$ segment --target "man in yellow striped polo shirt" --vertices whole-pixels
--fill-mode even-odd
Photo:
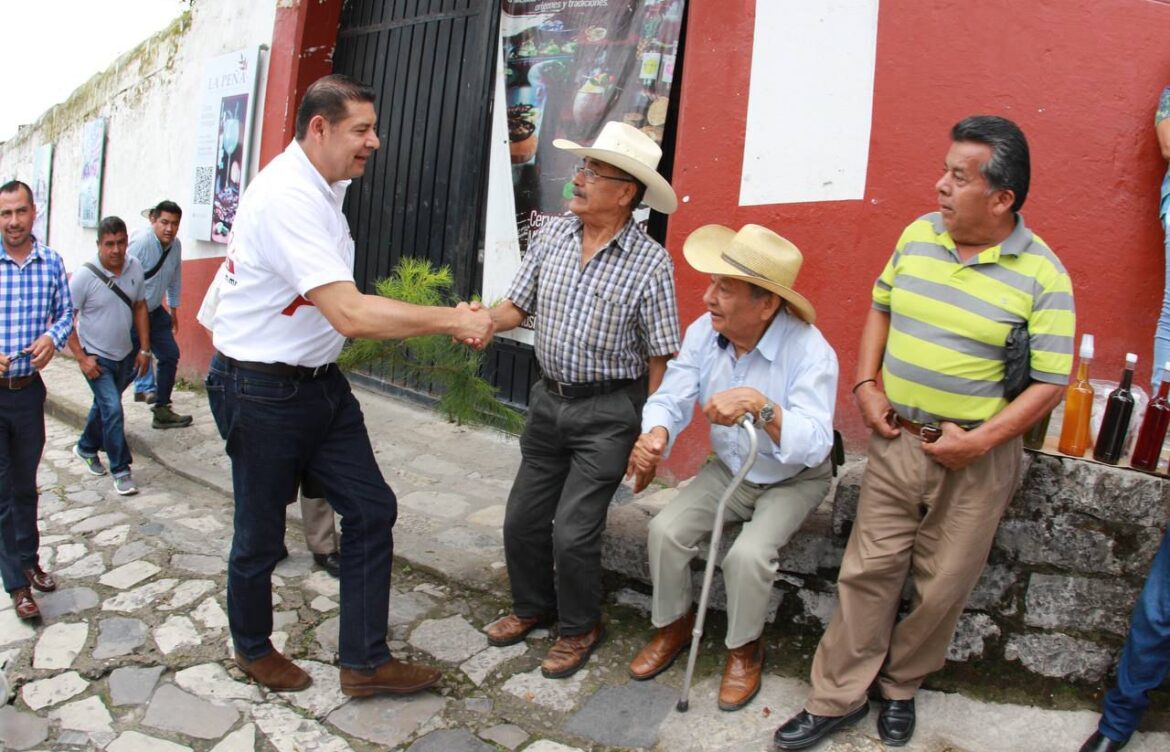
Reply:
[[[983,569],[1001,516],[1020,478],[1021,434],[1060,401],[1072,364],[1075,318],[1070,278],[1056,255],[1027,227],[1019,211],[1027,195],[1031,167],[1026,139],[1016,124],[995,116],[974,116],[955,124],[943,174],[936,184],[939,210],[908,225],[874,287],[873,300],[862,334],[854,395],[864,421],[872,430],[858,511],[838,577],[839,606],[818,647],[811,673],[812,690],[803,710],[776,731],[775,744],[783,750],[806,749],[837,729],[853,724],[868,712],[867,691],[876,677],[881,694],[878,733],[889,747],[908,743],[915,727],[914,696],[924,677],[942,666],[959,617]],[[1017,325],[1026,325],[1030,344],[1030,385],[1010,402],[1004,395],[1005,339]],[[909,611],[896,622],[903,585],[912,571],[915,591]]]

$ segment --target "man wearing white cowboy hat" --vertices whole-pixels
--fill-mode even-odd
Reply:
[[[663,214],[673,212],[678,204],[670,184],[656,172],[662,151],[649,137],[625,123],[609,122],[590,148],[559,139],[553,145],[584,158],[574,177],[568,216],[551,219],[532,240],[505,300],[490,310],[497,331],[513,329],[529,314],[536,314],[535,351],[543,376],[531,392],[527,425],[521,439],[522,463],[509,496],[504,525],[505,552],[513,599],[513,612],[485,628],[492,646],[516,644],[537,626],[557,621],[560,636],[542,663],[542,673],[549,678],[567,677],[582,667],[604,635],[601,613],[601,542],[608,506],[625,470],[627,457],[639,432],[638,417],[647,394],[659,385],[669,357],[679,348],[679,331],[672,263],[669,253],[636,225],[631,214],[641,201]]]
[[[683,251],[690,266],[712,276],[703,299],[708,311],[688,327],[679,356],[670,362],[663,383],[643,408],[642,432],[629,459],[628,472],[637,476],[639,490],[651,479],[655,468],[691,418],[697,401],[710,424],[710,440],[716,456],[651,522],[649,537],[650,570],[653,583],[652,622],[659,630],[629,665],[634,679],[648,679],[664,671],[690,642],[694,620],[690,568],[699,543],[712,529],[718,499],[746,459],[735,422],[746,413],[756,416],[761,439],[755,464],[728,504],[726,517],[745,523],[721,564],[728,603],[727,657],[719,697],[719,708],[729,711],[743,707],[759,692],[764,656],[762,633],[779,551],[828,492],[831,476],[832,426],[838,370],[836,354],[814,325],[814,307],[793,288],[803,257],[795,245],[765,227],[748,224],[737,232],[717,224],[700,227],[687,238]]]

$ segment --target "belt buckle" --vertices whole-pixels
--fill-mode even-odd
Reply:
[[[554,387],[554,391],[559,397],[566,398],[563,388],[564,385],[560,382],[556,380],[550,380]]]
[[[327,364],[322,366],[314,367],[311,372],[310,378],[316,378],[328,368]]]
[[[925,443],[934,443],[942,436],[943,432],[940,426],[936,424],[923,424],[919,431],[919,435]]]

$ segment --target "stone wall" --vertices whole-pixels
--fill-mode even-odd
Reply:
[[[1128,627],[1129,615],[1167,524],[1170,483],[1164,478],[1090,462],[1029,453],[1024,458],[1023,481],[1000,526],[989,562],[964,612],[947,658],[955,662],[1017,662],[1027,671],[1040,676],[1082,683],[1099,683],[1112,668]],[[782,602],[790,602],[784,613],[794,614],[792,627],[822,631],[836,607],[835,577],[855,515],[864,459],[846,465],[830,496],[780,554],[780,570],[770,612],[773,620]],[[649,584],[645,545],[648,520],[677,493],[672,489],[611,509],[603,554],[606,569]],[[725,533],[723,550],[737,531],[733,525]],[[721,604],[721,583],[717,582],[713,604]],[[702,571],[695,570],[696,599]]]

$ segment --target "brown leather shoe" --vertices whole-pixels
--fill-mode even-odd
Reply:
[[[691,611],[668,625],[659,629],[647,644],[642,648],[629,665],[629,675],[636,680],[648,680],[668,669],[680,653],[690,644],[696,614]]]
[[[488,625],[484,630],[488,638],[489,645],[496,647],[504,647],[519,643],[533,630],[542,627],[546,627],[552,625],[552,619],[548,616],[522,617],[510,612],[508,615]]]
[[[441,672],[437,669],[407,663],[392,659],[372,670],[365,671],[343,667],[340,670],[340,682],[342,693],[351,697],[364,697],[379,694],[411,694],[434,686],[441,679]]]
[[[541,665],[542,674],[547,678],[556,679],[571,676],[585,664],[594,650],[603,640],[605,633],[603,624],[599,621],[591,630],[582,634],[560,637],[549,651]]]
[[[249,661],[239,653],[235,652],[235,661],[244,673],[260,684],[274,691],[299,691],[307,688],[312,682],[311,677],[278,651],[274,650],[271,653],[253,661]]]
[[[765,650],[763,640],[759,639],[729,651],[726,661],[720,689],[718,705],[722,711],[735,711],[747,705],[760,690],[762,669],[764,662]]]
[[[51,592],[57,590],[57,584],[53,576],[43,570],[38,563],[35,567],[26,569],[25,568],[24,572],[32,587],[41,592]]]
[[[30,620],[39,618],[41,616],[39,608],[33,598],[29,587],[23,587],[15,590],[10,593],[12,598],[16,615],[23,620]]]

